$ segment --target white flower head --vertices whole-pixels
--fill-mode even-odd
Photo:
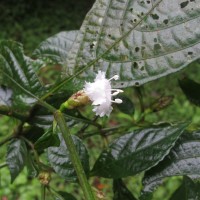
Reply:
[[[112,97],[124,91],[117,89],[113,89],[112,90],[110,81],[113,79],[116,80],[120,77],[117,75],[114,76],[110,79],[106,79],[105,76],[105,72],[99,71],[93,83],[87,82],[86,82],[84,87],[84,91],[89,98],[92,102],[92,105],[94,105],[94,107],[93,111],[98,115],[101,117],[105,116],[105,115],[109,116],[113,108],[112,107],[112,102],[115,103],[122,103],[122,101],[123,100],[119,99],[112,100]]]

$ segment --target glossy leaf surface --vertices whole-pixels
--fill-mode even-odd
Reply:
[[[24,167],[26,163],[27,151],[26,145],[24,141],[20,139],[13,139],[10,143],[7,150],[6,160],[11,176],[11,183],[13,182],[18,175],[22,170]]]
[[[156,166],[148,171],[146,173],[144,179],[144,191],[146,192],[150,192],[162,182],[163,178],[173,176],[181,176],[185,175],[188,176],[193,179],[199,179],[200,177],[200,142],[199,140],[200,132],[196,132],[192,134],[188,133],[184,134],[184,137],[177,141],[176,145],[174,147],[171,151],[169,155],[165,157],[165,159]]]
[[[48,150],[48,159],[51,165],[57,174],[58,174],[63,178],[66,180],[72,181],[76,181],[77,178],[75,170],[70,160],[69,153],[65,144],[64,140],[60,135],[60,146],[58,147],[49,147]],[[87,150],[81,140],[77,137],[73,135],[72,137],[81,161],[86,174],[90,173],[89,172],[89,158]]]
[[[151,168],[159,162],[168,154],[170,150],[174,145],[175,141],[179,138],[187,124],[180,124],[174,126],[166,125],[159,127],[154,127],[141,130],[137,130],[133,132],[124,135],[115,140],[113,143],[111,143],[107,149],[103,151],[96,162],[92,171],[92,175],[100,176],[108,178],[120,178],[133,175]]]
[[[38,96],[42,94],[43,88],[32,66],[37,64],[39,67],[42,63],[38,61],[33,60],[30,58],[24,55],[23,49],[21,44],[16,42],[10,41],[0,41],[0,64],[1,80],[3,84],[12,89],[13,93],[12,97],[13,101],[12,107],[16,110],[25,111],[37,100],[32,96],[34,95]]]

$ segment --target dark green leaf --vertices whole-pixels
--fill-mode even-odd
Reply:
[[[168,156],[166,156],[164,160],[158,164],[158,165],[146,172],[143,182],[144,182],[144,192],[150,192],[161,183],[163,178],[173,176],[181,176],[185,175],[188,176],[193,179],[199,179],[200,177],[200,142],[199,140],[200,132],[194,132],[193,134],[189,133],[185,133],[182,138],[177,141],[176,144]]]
[[[200,183],[194,183],[190,178],[186,177],[184,177],[182,185],[177,190],[172,196],[170,199],[171,200],[199,200],[200,198]]]
[[[58,174],[63,178],[67,180],[74,181],[76,181],[77,178],[76,173],[70,160],[69,153],[69,152],[65,144],[64,140],[60,135],[60,142],[61,142],[59,147],[52,147],[48,148],[48,159],[51,165],[57,174]],[[72,137],[81,161],[86,174],[90,173],[89,172],[89,158],[87,150],[81,140],[76,136],[72,135]]]
[[[75,41],[67,58],[66,71],[67,76],[81,69],[89,63],[92,65],[83,76],[87,76],[94,71],[102,70],[106,72],[107,76],[111,77],[117,73],[120,77],[119,81],[116,81],[116,87],[125,87],[134,85],[139,86],[149,81],[157,79],[171,73],[177,72],[185,67],[190,63],[198,58],[200,54],[200,28],[199,30],[200,17],[199,0],[192,1],[185,1],[189,4],[183,7],[182,4],[184,1],[166,0],[121,1],[111,0],[97,0],[86,17]],[[96,58],[99,62],[92,63]]]
[[[128,189],[121,179],[115,179],[113,182],[113,189],[114,195],[113,200],[136,200],[136,199]]]
[[[134,106],[133,102],[127,97],[123,95],[124,96],[120,95],[117,97],[119,98],[124,102],[121,104],[117,104],[117,106],[121,112],[122,112],[129,115],[133,115],[135,109]]]
[[[37,177],[38,173],[38,170],[36,164],[35,165],[34,160],[30,152],[29,151],[27,158],[27,162],[26,167],[27,165],[28,176],[30,177],[34,177],[32,178]]]
[[[0,44],[0,67],[1,77],[2,83],[12,89],[13,93],[12,97],[13,101],[13,106],[14,106],[16,110],[20,110],[22,113],[22,110],[26,110],[37,100],[32,96],[34,95],[38,96],[42,94],[43,88],[33,68],[33,65],[41,65],[41,62],[33,60],[28,57],[24,55],[23,49],[21,44],[11,41],[1,41]]]
[[[198,106],[200,106],[200,84],[186,77],[181,80],[179,80],[179,84],[182,90],[190,102]]]
[[[78,33],[78,31],[64,31],[66,32],[61,32],[49,38],[40,44],[38,48],[34,51],[34,55],[35,55],[41,58],[47,57],[54,61],[54,62],[63,64],[66,61],[67,55]]]
[[[49,147],[54,146],[58,146],[60,145],[60,141],[56,132],[55,134],[52,129],[51,127],[50,129],[49,129],[38,139],[34,145],[34,147],[38,150],[43,150]]]
[[[25,90],[29,91],[35,94],[39,94],[41,91],[42,87],[38,78],[34,70],[32,65],[36,62],[39,64],[39,62],[35,61],[24,55],[23,49],[21,44],[11,41],[2,41],[0,44],[0,69],[2,73],[4,84],[6,84],[13,88],[23,89],[23,93],[26,93]]]
[[[175,141],[179,138],[186,126],[186,124],[179,124],[174,126],[166,125],[144,129],[142,130],[136,130],[130,133],[124,135],[115,140],[112,144],[109,145],[108,149],[104,150],[96,162],[92,171],[92,175],[100,176],[108,178],[120,178],[133,175],[151,168],[159,162],[168,154],[170,150],[174,145]]]
[[[20,139],[13,139],[8,146],[7,152],[6,159],[7,164],[10,171],[11,177],[11,183],[12,183],[25,166],[27,158],[27,150],[26,145],[24,141]]]

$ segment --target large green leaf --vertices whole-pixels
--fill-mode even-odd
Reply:
[[[92,175],[100,176],[110,178],[120,178],[133,175],[146,170],[154,166],[159,162],[168,154],[170,150],[174,145],[175,142],[179,137],[185,128],[187,124],[179,124],[174,126],[167,125],[139,130],[134,131],[130,133],[124,135],[115,140],[107,149],[102,152],[100,156],[96,162],[92,171]]]
[[[37,100],[32,96],[36,95],[37,96],[41,95],[43,87],[42,86],[33,68],[34,65],[41,65],[41,62],[33,60],[28,57],[24,55],[23,49],[21,44],[11,41],[1,41],[0,44],[0,74],[2,83],[12,89],[13,93],[12,97],[13,101],[13,102],[12,106],[16,109],[25,110],[30,107],[30,105],[34,103]]]
[[[87,15],[82,26],[67,58],[66,71],[66,75],[72,74],[76,71],[81,69],[89,63],[90,67],[84,75],[87,76],[95,71],[101,70],[106,71],[108,77],[112,77],[115,73],[119,75],[120,79],[115,86],[120,87],[125,87],[134,85],[138,86],[147,82],[180,70],[199,57],[200,49],[200,31],[199,27],[200,17],[200,7],[199,9],[200,0],[191,1],[177,0],[151,0],[147,1],[131,0],[97,0],[90,11]]]
[[[58,174],[63,178],[69,181],[76,181],[77,178],[75,170],[73,167],[73,164],[72,164],[70,159],[69,152],[65,144],[64,139],[63,139],[60,134],[60,142],[61,142],[59,147],[49,147],[48,150],[48,159],[51,165],[57,174]],[[89,172],[89,158],[87,150],[81,140],[76,136],[72,135],[73,141],[75,145],[84,169],[86,174],[90,173]]]
[[[40,44],[38,48],[34,51],[34,55],[38,56],[40,58],[49,58],[55,62],[58,63],[63,64],[66,60],[67,55],[72,46],[75,39],[78,33],[78,31],[64,31],[66,32],[61,32],[49,38]]]
[[[20,139],[13,139],[10,143],[7,150],[6,160],[8,167],[10,171],[11,177],[11,183],[12,183],[25,166],[27,157],[27,150],[26,145],[24,141]]]
[[[200,132],[196,132],[192,134],[188,133],[184,134],[184,137],[177,141],[176,145],[175,146],[171,151],[169,155],[165,157],[165,159],[156,166],[150,170],[145,174],[144,181],[144,192],[148,193],[149,192],[150,192],[162,182],[163,178],[173,176],[180,176],[184,175],[188,176],[193,179],[199,179],[200,177],[200,139],[199,141],[200,136]]]
[[[170,199],[171,200],[199,200],[200,198],[200,183],[194,183],[190,178],[186,177],[184,177],[182,185],[177,190],[172,196]]]
[[[136,199],[131,192],[130,192],[121,179],[117,179],[113,181],[113,189],[114,195],[113,200],[136,200]]]

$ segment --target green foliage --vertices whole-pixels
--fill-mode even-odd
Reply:
[[[59,33],[52,37],[41,43],[39,47],[35,50],[34,55],[41,58],[48,58],[53,61],[57,63],[64,64],[66,60],[68,52],[71,48],[76,37],[78,33],[78,31],[69,31],[67,32],[63,32]]]
[[[48,150],[48,159],[55,172],[68,181],[76,181],[77,179],[76,173],[73,167],[72,163],[70,159],[70,155],[65,143],[62,137],[60,135],[60,146],[58,147],[49,147]],[[89,172],[89,158],[87,150],[82,142],[78,137],[74,136],[72,137],[75,145],[84,169],[87,175]]]
[[[200,162],[199,153],[199,131],[192,133],[186,133],[183,137],[178,140],[175,146],[171,151],[170,154],[165,157],[165,159],[156,166],[150,170],[146,173],[143,182],[144,180],[144,191],[148,192],[158,185],[162,182],[163,178],[171,176],[179,176],[184,175],[192,178],[193,179],[199,179],[199,171],[200,173],[198,162]]]
[[[113,181],[113,188],[114,196],[113,200],[122,200],[120,199],[127,200],[136,200],[135,198],[127,188],[121,179],[117,179]]]
[[[26,145],[24,141],[20,139],[13,139],[10,143],[8,147],[6,159],[7,164],[9,168],[11,176],[11,183],[13,182],[18,175],[22,170],[26,163],[27,155],[27,150]]]
[[[179,138],[187,124],[181,124],[174,126],[166,126],[154,127],[135,131],[124,135],[120,137],[111,143],[108,149],[104,150],[93,167],[92,174],[95,175],[110,178],[122,178],[128,176],[132,176],[140,172],[144,171],[153,167],[168,154],[170,150],[174,145],[175,141]],[[161,147],[163,148],[159,151],[155,151]]]
[[[79,69],[84,67],[88,62],[95,67],[88,69],[86,74],[92,73],[93,69],[96,71],[100,69],[107,72],[108,77],[112,77],[116,73],[120,75],[120,80],[116,83],[116,87],[138,86],[151,81],[175,72],[185,67],[191,62],[197,59],[199,55],[199,31],[198,27],[199,19],[199,10],[198,6],[199,2],[195,1],[188,2],[187,6],[182,7],[180,1],[167,0],[145,1],[139,1],[117,2],[114,0],[108,1],[97,0],[90,11],[87,15],[76,39],[67,57],[66,74],[72,74]]]
[[[198,127],[191,118],[184,115],[179,116],[184,106],[189,116],[193,116],[193,110],[189,105],[189,101],[199,106],[199,85],[195,79],[186,78],[179,80],[179,87],[174,85],[169,94],[165,91],[167,84],[160,84],[158,79],[172,73],[173,78],[177,83],[177,72],[199,58],[199,1],[189,1],[183,2],[170,0],[138,1],[96,0],[91,10],[87,15],[80,30],[70,31],[63,31],[47,39],[38,46],[33,53],[34,59],[25,55],[22,44],[12,41],[1,40],[0,45],[0,114],[17,119],[11,131],[6,130],[1,136],[0,147],[2,148],[0,170],[8,167],[12,183],[25,172],[23,170],[26,165],[27,173],[24,177],[28,176],[31,180],[37,178],[43,189],[41,196],[56,199],[81,199],[82,193],[78,197],[65,190],[72,182],[79,183],[83,191],[84,198],[90,200],[106,198],[106,189],[104,196],[100,190],[106,186],[95,182],[97,177],[113,179],[113,187],[109,183],[108,190],[110,194],[112,188],[114,200],[135,200],[134,195],[142,200],[154,200],[158,197],[154,191],[169,177],[183,176],[183,181],[179,188],[180,180],[176,182],[176,188],[170,188],[169,195],[164,199],[199,199],[199,185],[198,180],[200,176],[199,162],[200,136]],[[74,93],[82,89],[85,81],[92,80],[95,73],[100,70],[105,71],[108,78],[119,74],[119,80],[112,85],[115,87],[124,88],[125,94],[120,97],[123,101],[113,113],[110,119],[94,117],[89,106],[82,108],[60,110],[61,106],[72,94],[75,102],[79,100],[80,96]],[[131,182],[122,181],[121,178],[131,178],[136,175],[140,176],[139,182],[144,186],[141,195],[138,194],[141,189],[129,189]],[[181,89],[189,100],[187,101],[181,96],[183,104],[181,109],[170,108],[170,105],[177,105],[177,90]],[[58,70],[54,81],[45,80],[42,74],[44,68],[53,74],[53,68]],[[63,182],[59,185],[55,180],[57,174]],[[97,188],[92,190],[88,179],[94,180],[93,186]],[[132,86],[139,86],[145,83],[149,84],[134,90]],[[161,86],[161,92],[157,93],[155,84]],[[94,164],[92,169],[89,162],[90,158]],[[7,147],[6,159],[4,164],[5,151]],[[98,139],[94,139],[93,135],[99,135]],[[15,196],[9,197],[13,199],[19,198]],[[191,124],[186,123],[190,118]],[[147,83],[153,80],[157,80],[152,83]],[[172,110],[175,116],[170,115]],[[100,155],[97,159],[97,151]],[[37,195],[30,198],[38,198]],[[4,145],[9,142],[8,146]]]
[[[180,199],[185,200],[189,199],[198,200],[200,197],[199,188],[200,190],[200,184],[198,183],[193,182],[190,178],[186,177],[184,177],[182,185],[177,190],[170,199],[171,200],[175,200]]]

